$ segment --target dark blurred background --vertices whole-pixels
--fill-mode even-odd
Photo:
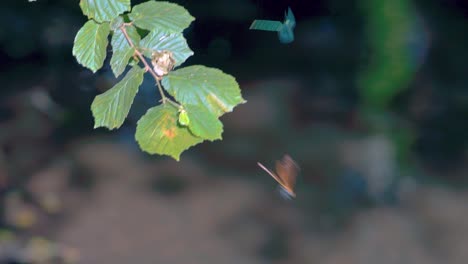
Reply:
[[[171,1],[183,5],[196,19],[184,33],[194,54],[184,65],[200,64],[219,68],[237,78],[247,103],[222,117],[224,132],[222,141],[204,142],[183,153],[179,163],[167,157],[148,155],[140,151],[134,139],[136,122],[148,108],[157,104],[159,99],[149,77],[140,89],[126,123],[119,130],[94,129],[90,106],[94,97],[117,83],[109,66],[110,50],[104,67],[96,74],[78,65],[71,52],[75,34],[86,20],[76,0],[15,0],[0,4],[0,209],[0,263],[348,263],[468,263],[468,190],[467,138],[468,134],[468,73],[465,65],[468,60],[468,0],[297,0],[293,1],[237,0]],[[285,153],[289,153],[301,167],[296,200],[282,200],[271,178],[255,164],[258,160],[270,167]],[[283,20],[288,5],[296,16],[295,42],[286,45],[279,42],[276,33],[248,30],[253,19]]]

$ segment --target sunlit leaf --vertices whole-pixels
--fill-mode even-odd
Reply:
[[[177,4],[167,2],[153,1],[149,1],[135,6],[129,16],[136,26],[151,31],[157,29],[177,33],[181,33],[186,28],[187,28],[194,19],[185,8]]]
[[[178,161],[182,152],[192,146],[201,143],[204,139],[194,136],[187,127],[180,126],[178,123],[178,109],[170,104],[163,104],[149,109],[145,115],[138,121],[135,137],[140,146],[141,149],[151,154],[169,155]]]
[[[240,91],[239,86],[234,77],[219,70],[220,69],[210,68],[200,65],[195,65],[176,70],[164,77],[162,82],[164,87],[171,95],[175,97],[177,101],[184,105],[197,105],[203,107],[216,116],[220,116],[227,112],[231,112],[236,105],[247,102],[242,97]]]
[[[122,74],[126,67],[130,58],[131,58],[134,53],[134,48],[130,46],[121,29],[117,29],[114,33],[111,42],[113,53],[112,57],[110,62],[113,73],[117,77]],[[132,42],[137,45],[140,40],[140,36],[137,32],[136,28],[132,26],[128,26],[126,29],[128,35]]]
[[[190,131],[195,135],[208,140],[213,141],[222,138],[223,127],[222,123],[213,113],[209,112],[204,108],[199,106],[191,105],[184,105],[185,110],[186,109],[188,117],[190,121],[189,126]]]
[[[104,61],[107,53],[106,49],[108,44],[108,35],[110,31],[109,23],[98,24],[92,20],[88,20],[78,32],[74,40],[73,53],[79,63],[95,72],[102,67]]]
[[[193,55],[193,51],[188,47],[186,40],[181,33],[169,33],[164,31],[158,30],[154,30],[149,33],[146,37],[141,40],[140,46],[147,49],[160,51],[167,50],[172,52],[176,62],[175,66],[179,65],[186,61],[187,58]],[[146,50],[145,54],[148,58],[151,56],[150,52]]]
[[[122,80],[113,87],[101,95],[96,96],[92,104],[91,109],[95,120],[95,124],[94,128],[101,127],[106,127],[109,129],[119,128],[123,123],[128,114],[139,87],[143,80],[144,70],[136,66],[130,70]]]
[[[125,12],[130,10],[130,0],[80,0],[80,6],[82,10],[83,14],[85,14],[89,19],[93,19],[100,23],[104,22],[108,22],[115,18],[119,15]]]

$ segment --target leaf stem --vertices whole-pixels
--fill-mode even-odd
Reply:
[[[168,98],[166,98],[166,101],[170,103],[174,106],[178,108],[179,109],[183,106],[174,101]]]
[[[157,75],[148,63],[141,52],[140,52],[131,39],[128,34],[125,27],[131,25],[131,23],[123,23],[119,28],[122,32],[123,33],[125,38],[131,47],[135,49],[135,53],[140,59],[144,65],[145,66],[145,70],[151,74],[154,78],[156,81],[158,88],[160,94],[162,99],[162,103],[166,103],[166,101],[168,101],[179,105],[168,98],[166,96],[159,81],[161,77]]]
[[[170,103],[176,107],[179,108],[182,106],[179,104],[167,97],[163,97],[161,100],[163,104],[164,103],[168,102]],[[163,91],[162,86],[160,82],[160,78],[156,78],[156,82],[160,93],[163,94]]]

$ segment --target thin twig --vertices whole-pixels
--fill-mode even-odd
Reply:
[[[162,102],[165,103],[166,101],[170,103],[178,108],[179,108],[182,106],[179,104],[167,97],[163,98],[162,97]],[[163,94],[163,91],[162,86],[160,82],[160,78],[156,78],[156,82],[159,90],[161,94],[162,92]]]
[[[149,72],[153,76],[156,81],[162,100],[163,104],[167,101],[173,101],[166,97],[159,81],[160,77],[154,71],[148,63],[141,52],[137,49],[132,41],[128,35],[128,34],[125,27],[129,24],[131,25],[131,23],[124,23],[119,27],[127,41],[132,48],[135,48],[135,53],[140,59],[145,66],[145,71]]]

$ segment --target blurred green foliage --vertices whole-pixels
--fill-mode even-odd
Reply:
[[[409,40],[414,22],[415,18],[415,14],[412,8],[410,1],[406,0],[379,1],[367,0],[362,0],[361,3],[369,45],[368,60],[368,64],[362,72],[358,82],[359,90],[362,102],[365,107],[371,107],[375,110],[382,110],[388,107],[392,99],[401,91],[408,88],[408,85],[414,75],[415,69],[412,58],[411,50],[409,48]]]

